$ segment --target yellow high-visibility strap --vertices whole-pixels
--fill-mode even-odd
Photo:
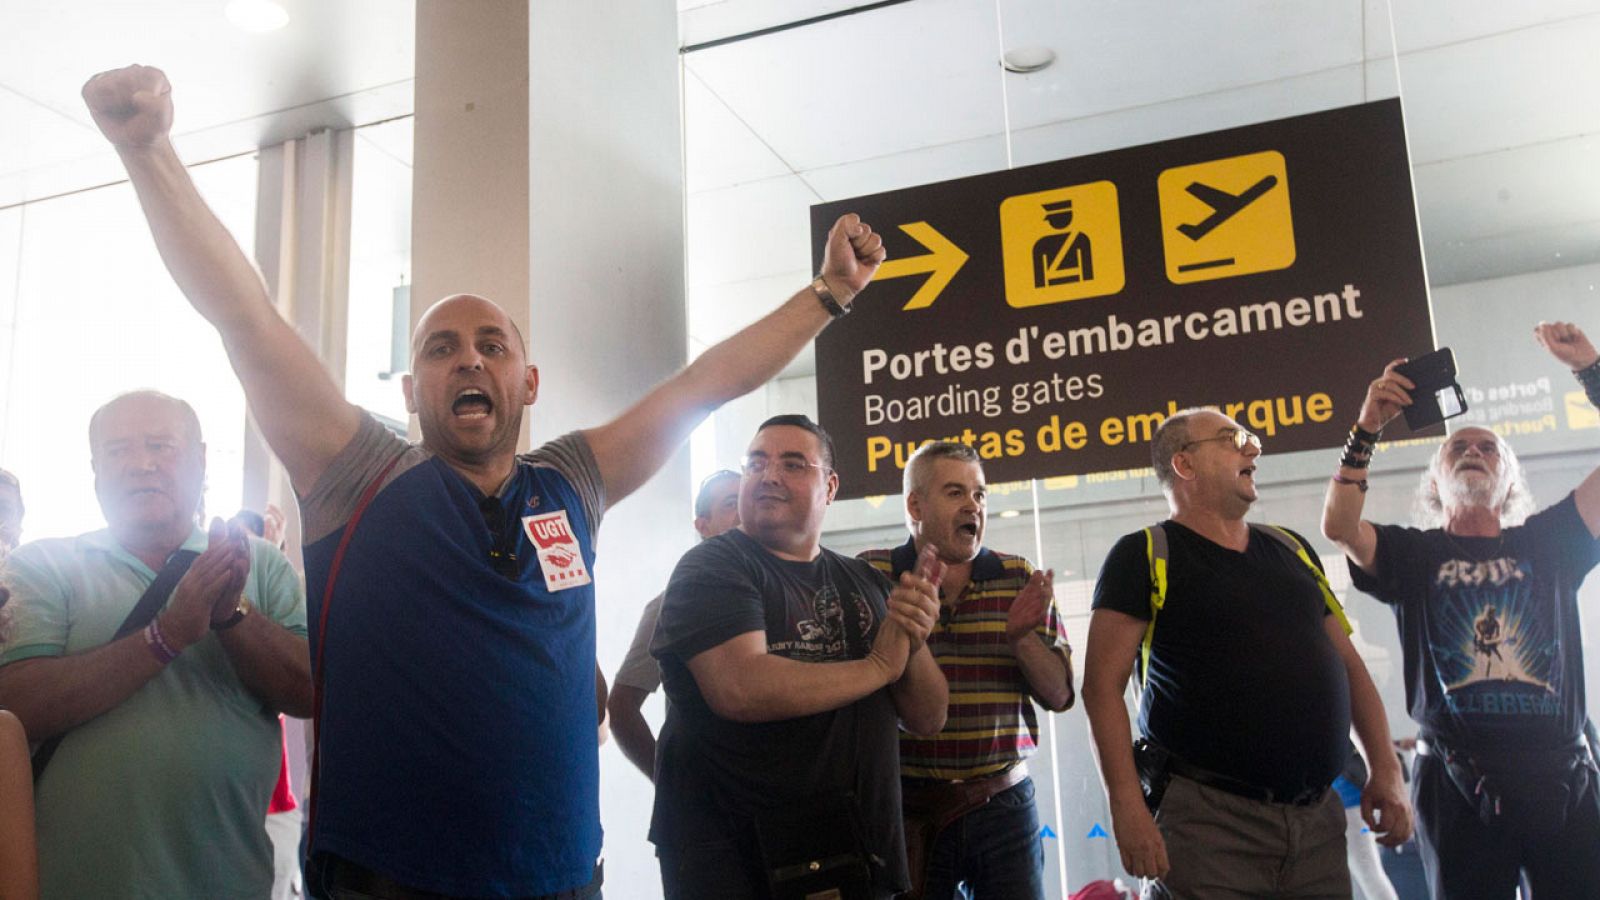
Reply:
[[[1312,573],[1324,597],[1326,606],[1339,622],[1346,635],[1352,634],[1353,629],[1342,606],[1331,589],[1325,573],[1312,560],[1303,544],[1285,529],[1272,525],[1267,525],[1268,532],[1290,547]]]

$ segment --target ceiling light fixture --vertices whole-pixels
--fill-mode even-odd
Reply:
[[[1032,73],[1046,68],[1056,60],[1056,53],[1048,47],[1036,46],[1013,49],[1005,52],[1001,62],[1007,71],[1022,74]]]
[[[231,23],[242,30],[253,33],[265,33],[281,29],[288,24],[290,17],[286,8],[274,0],[230,0],[225,8],[225,14]]]

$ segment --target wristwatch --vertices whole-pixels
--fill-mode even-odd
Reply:
[[[211,630],[219,632],[227,630],[239,624],[251,611],[253,607],[248,599],[242,596],[233,612],[226,620],[211,623]]]
[[[832,318],[836,319],[842,317],[850,312],[851,308],[850,304],[841,304],[835,297],[823,277],[819,274],[812,281],[811,288],[824,308]]]

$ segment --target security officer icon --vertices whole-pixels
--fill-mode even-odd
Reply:
[[[999,206],[1006,303],[1015,309],[1114,295],[1124,290],[1125,278],[1118,197],[1114,183],[1106,179],[1006,197]]]
[[[1086,232],[1072,228],[1073,216],[1073,202],[1068,199],[1043,206],[1044,219],[1053,232],[1036,240],[1032,253],[1034,268],[1034,287],[1039,288],[1089,281],[1094,279],[1092,241]]]

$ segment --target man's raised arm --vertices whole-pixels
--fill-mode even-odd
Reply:
[[[1361,518],[1367,486],[1367,465],[1381,430],[1412,402],[1409,393],[1416,385],[1394,369],[1407,360],[1397,359],[1388,364],[1379,378],[1370,383],[1340,467],[1331,481],[1325,497],[1322,525],[1323,535],[1335,543],[1345,555],[1366,573],[1375,575],[1377,540],[1377,532],[1371,524]]]
[[[753,390],[775,377],[830,322],[830,314],[818,294],[808,285],[768,315],[708,349],[683,370],[661,384],[612,422],[585,432],[601,472],[609,504],[614,504],[646,482],[705,417],[724,403]],[[840,218],[829,232],[820,276],[835,302],[846,308],[871,279],[885,258],[881,238],[851,213]]]
[[[1570,368],[1579,381],[1591,403],[1600,408],[1600,354],[1580,328],[1572,323],[1560,322],[1553,323],[1541,322],[1535,327],[1535,338],[1553,357]],[[1578,511],[1593,536],[1600,537],[1600,468],[1596,468],[1575,490],[1575,500]]]
[[[300,493],[308,492],[327,466],[356,433],[360,412],[346,401],[318,359],[274,308],[258,272],[200,195],[168,139],[174,113],[168,80],[158,68],[132,66],[96,75],[83,87],[83,97],[97,125],[118,151],[135,189],[164,263],[190,302],[219,332],[246,395],[249,408]]]

